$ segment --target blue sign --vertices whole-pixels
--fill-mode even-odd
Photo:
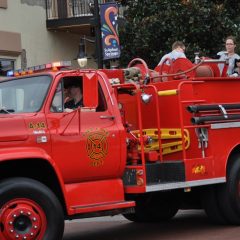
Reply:
[[[116,3],[106,3],[100,5],[100,9],[101,27],[101,32],[103,55],[103,60],[119,58],[120,56],[120,47],[118,29],[118,7]]]

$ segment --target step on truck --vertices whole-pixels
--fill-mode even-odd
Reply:
[[[80,69],[71,69],[68,62],[52,63],[17,71],[10,77],[0,82],[0,239],[5,240],[21,239],[56,240],[63,239],[64,220],[121,214],[129,220],[136,222],[163,222],[172,219],[179,209],[204,208],[209,219],[219,224],[240,224],[240,78],[226,76],[227,63],[216,60],[206,59],[194,64],[186,59],[178,59],[168,65],[159,66],[152,71],[142,59],[134,59],[126,69],[102,69],[98,70]],[[83,105],[69,111],[65,110],[66,94],[69,86],[77,84],[82,87]],[[224,66],[221,73],[219,63]]]

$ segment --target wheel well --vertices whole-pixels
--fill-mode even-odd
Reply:
[[[234,156],[239,155],[240,157],[240,145],[237,145],[232,151],[229,156],[227,164],[227,169],[226,167],[227,173],[228,176],[228,173],[231,167],[234,162],[235,160],[236,162],[236,157]]]
[[[20,160],[16,160],[6,161],[0,163],[0,181],[7,178],[16,177],[24,177],[34,179],[44,184],[45,185],[54,192],[63,207],[64,212],[66,215],[66,207],[64,198],[58,179],[56,174],[54,170],[50,164],[45,160],[41,159],[24,159]]]

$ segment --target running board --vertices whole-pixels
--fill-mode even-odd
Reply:
[[[75,214],[86,213],[93,212],[104,211],[114,209],[122,209],[135,207],[135,202],[133,201],[121,201],[119,202],[115,202],[99,204],[95,204],[80,206],[73,206],[70,208],[73,213]]]
[[[200,186],[205,185],[217,184],[226,182],[226,178],[224,177],[220,177],[222,178],[218,178],[199,180],[193,181],[177,182],[167,183],[157,184],[147,185],[146,188],[146,192],[151,192],[160,191],[177,189],[184,188]]]

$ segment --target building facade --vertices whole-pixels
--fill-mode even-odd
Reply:
[[[79,46],[80,38],[86,35],[90,38],[94,37],[93,29],[90,22],[92,14],[88,7],[89,1],[85,0],[0,0],[0,77],[5,76],[8,70],[22,69],[36,65],[62,60],[71,60],[75,65]],[[94,44],[89,44],[86,46],[89,56],[94,52]],[[92,59],[89,63],[88,67],[96,67],[96,62]]]

